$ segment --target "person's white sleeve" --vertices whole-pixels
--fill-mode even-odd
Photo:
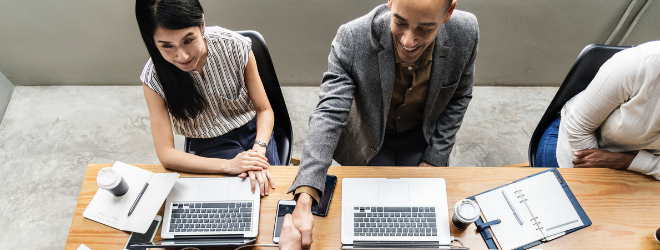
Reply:
[[[637,155],[631,163],[628,169],[634,171],[651,176],[660,181],[660,156],[652,154],[644,150],[640,150]]]
[[[567,137],[572,152],[578,151],[586,149],[598,148],[598,144],[595,132],[614,110],[627,100],[632,95],[633,89],[633,79],[639,65],[633,61],[619,58],[615,55],[602,66],[595,77],[587,88],[566,104],[562,111],[562,125],[566,127]]]

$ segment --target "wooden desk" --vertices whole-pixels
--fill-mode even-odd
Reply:
[[[605,169],[559,169],[561,173],[593,223],[588,227],[539,246],[544,249],[660,249],[660,245],[653,239],[653,234],[660,225],[660,182],[638,173]],[[341,183],[342,178],[371,177],[380,178],[440,177],[446,179],[449,210],[446,215],[451,219],[453,206],[459,200],[507,183],[525,176],[545,170],[538,168],[482,168],[464,167],[442,168],[350,167],[331,167],[329,173],[338,176],[338,181],[328,217],[316,217],[313,236],[313,249],[339,249],[341,245],[340,237]],[[84,218],[82,214],[98,189],[95,176],[100,169],[112,165],[89,164],[85,175],[66,244],[65,249],[76,249],[82,243],[94,250],[109,249],[122,249],[130,234]],[[271,171],[276,184],[276,189],[271,191],[270,196],[262,198],[258,243],[272,243],[272,234],[277,201],[281,199],[292,199],[291,195],[285,193],[295,178],[298,168],[276,166]],[[465,232],[452,228],[451,235],[458,237],[471,249],[485,249],[486,245],[472,224]],[[153,172],[170,172],[159,165],[135,165]],[[181,177],[196,176],[183,173]],[[158,214],[163,215],[163,207]]]

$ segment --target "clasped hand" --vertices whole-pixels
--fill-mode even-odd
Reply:
[[[611,152],[606,150],[600,149],[588,149],[575,152],[574,155],[576,157],[573,162],[575,168],[610,168],[620,170],[625,170],[628,168],[635,157],[636,156],[631,154],[625,153],[621,153]]]
[[[269,186],[274,189],[275,188],[275,184],[269,171],[270,166],[265,155],[265,148],[262,150],[254,149],[240,153],[237,156],[230,160],[229,167],[227,172],[231,174],[238,174],[239,178],[243,179],[249,176],[251,184],[251,191],[254,192],[257,184],[259,184],[261,196],[269,195]]]

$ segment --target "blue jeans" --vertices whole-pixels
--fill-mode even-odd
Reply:
[[[556,150],[558,137],[559,127],[561,119],[562,118],[558,117],[547,127],[542,136],[540,141],[536,152],[535,167],[552,167],[557,168],[559,167],[557,162],[556,155]]]
[[[232,159],[240,153],[252,149],[256,138],[256,117],[246,124],[223,135],[213,138],[189,138],[190,142],[190,152],[196,155],[209,158]],[[281,165],[277,149],[277,146],[272,133],[271,133],[266,152],[266,156],[269,164],[274,166]]]

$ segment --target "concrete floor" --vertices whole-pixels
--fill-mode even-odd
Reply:
[[[0,249],[25,248],[27,241],[30,249],[63,249],[86,166],[91,163],[112,163],[116,161],[139,164],[159,163],[154,150],[150,129],[149,118],[141,86],[108,86],[20,87],[15,88],[0,128]],[[527,150],[529,139],[536,125],[557,89],[552,87],[475,87],[474,96],[457,137],[457,141],[450,159],[450,166],[499,166],[527,162]],[[294,131],[294,156],[301,157],[303,141],[307,134],[308,117],[318,101],[318,87],[284,87],[283,91],[291,117]],[[182,145],[182,137],[176,137],[177,148]]]

